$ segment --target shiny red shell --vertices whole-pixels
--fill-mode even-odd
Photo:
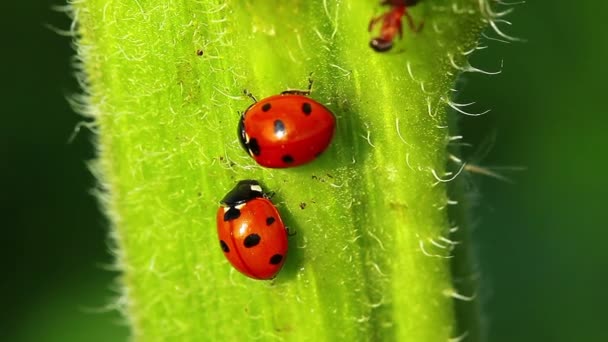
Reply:
[[[259,165],[270,168],[285,168],[301,165],[312,161],[324,151],[331,142],[335,129],[335,117],[331,111],[321,104],[307,96],[298,94],[282,94],[269,97],[255,103],[247,109],[241,118],[238,129],[239,139],[242,145]]]
[[[288,247],[287,231],[276,208],[269,199],[261,197],[252,199],[242,204],[235,206],[221,206],[217,213],[217,230],[222,250],[226,258],[238,271],[247,276],[256,279],[273,279],[282,267],[285,261]],[[227,215],[228,210],[238,210],[238,214]]]

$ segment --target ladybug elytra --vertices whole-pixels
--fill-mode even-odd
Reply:
[[[256,162],[262,166],[270,168],[285,168],[301,165],[312,161],[322,153],[327,148],[331,141],[335,130],[335,118],[332,112],[323,105],[309,97],[310,91],[310,86],[308,91],[285,91],[278,95],[268,97],[251,105],[241,116],[238,127],[238,135],[240,143]]]
[[[247,276],[256,279],[273,279],[284,264],[288,248],[287,232],[278,211],[265,193],[259,183],[254,180],[242,180],[222,199],[220,207],[217,212],[216,220],[220,246],[227,259],[238,271]]]

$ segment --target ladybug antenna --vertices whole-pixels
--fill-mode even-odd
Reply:
[[[313,82],[312,73],[313,75],[312,71],[309,75],[309,77],[308,82],[309,80],[308,89],[308,93],[311,93],[312,89]]]
[[[244,89],[243,93],[254,101],[254,103],[257,103],[258,102],[254,95],[246,89]]]

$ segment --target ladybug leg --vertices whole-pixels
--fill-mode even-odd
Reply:
[[[418,26],[415,32],[417,33],[421,31],[423,29],[424,25],[424,21],[422,21]]]
[[[274,191],[269,191],[271,192],[264,193],[264,197],[268,199],[272,199],[274,197],[275,193]]]
[[[383,22],[385,22],[390,19],[389,18],[392,12],[393,11],[388,11],[388,12],[381,14],[371,19],[368,27],[368,31],[371,32],[378,23],[382,21]]]
[[[408,22],[408,25],[410,29],[414,32],[420,32],[424,24],[424,22],[422,22],[416,27],[412,18],[408,12],[406,11],[404,14]]]
[[[399,18],[397,26],[398,30],[398,33],[400,40],[403,36],[403,27],[401,18]],[[407,16],[407,11],[406,14]]]
[[[297,235],[297,232],[294,230],[290,230],[289,227],[285,227],[286,232],[289,238],[290,237]]]
[[[254,95],[246,89],[244,89],[243,94],[247,96],[252,99],[254,103],[257,103],[258,102]]]
[[[368,32],[371,32],[378,22],[379,21],[384,18],[385,15],[384,14],[376,17],[373,17],[370,21],[368,27]]]

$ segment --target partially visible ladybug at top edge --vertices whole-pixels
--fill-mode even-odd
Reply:
[[[220,246],[226,258],[238,271],[249,277],[262,280],[274,278],[283,266],[288,249],[288,232],[276,208],[262,189],[261,185],[256,180],[242,180],[222,199],[216,216],[218,237]]]
[[[385,6],[391,6],[389,11],[371,19],[368,28],[370,32],[380,23],[381,23],[379,35],[371,39],[369,44],[371,48],[377,52],[385,52],[391,50],[397,34],[401,39],[403,34],[402,23],[402,18],[405,16],[408,22],[408,25],[411,30],[418,33],[423,27],[423,22],[416,27],[412,18],[406,9],[415,5],[421,0],[384,0],[379,4]]]
[[[270,168],[288,168],[308,163],[314,160],[329,146],[334,134],[336,120],[332,112],[323,105],[309,97],[313,80],[309,80],[308,90],[289,90],[273,96],[258,101],[249,92],[245,93],[255,101],[241,116],[238,127],[238,134],[240,142],[243,147],[259,165]]]

